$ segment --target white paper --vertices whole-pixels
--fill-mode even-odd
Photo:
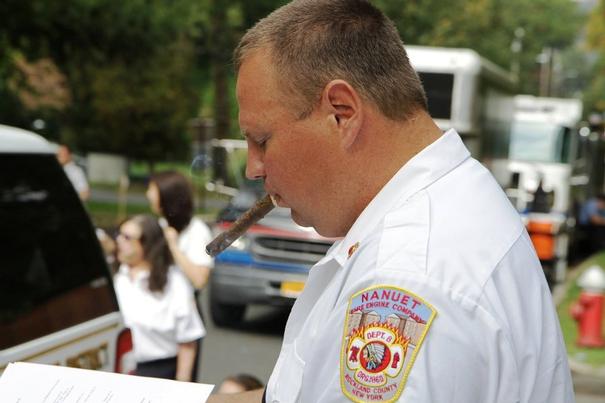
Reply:
[[[201,403],[205,402],[213,389],[213,385],[184,382],[119,374],[57,366],[18,362],[9,364],[0,379],[0,394],[2,403]]]

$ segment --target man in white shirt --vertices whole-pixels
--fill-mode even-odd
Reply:
[[[60,145],[57,150],[57,158],[62,166],[68,178],[82,201],[86,201],[90,196],[90,188],[84,172],[73,160],[70,149],[65,145]]]
[[[368,402],[553,403],[574,401],[567,357],[553,303],[538,260],[520,218],[488,171],[472,158],[454,129],[443,134],[429,116],[422,84],[411,67],[395,26],[366,0],[298,0],[281,7],[246,33],[235,53],[240,125],[248,143],[247,177],[264,180],[266,189],[281,206],[291,208],[293,220],[329,237],[343,237],[310,272],[305,289],[296,302],[287,323],[282,349],[263,397],[257,392],[226,397],[216,396],[210,402],[264,401],[269,402]]]

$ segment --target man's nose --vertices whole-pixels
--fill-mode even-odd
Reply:
[[[260,152],[249,147],[248,151],[246,169],[246,177],[251,180],[264,179],[266,175],[264,168],[264,163]]]

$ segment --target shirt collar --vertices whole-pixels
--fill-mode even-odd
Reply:
[[[327,254],[318,264],[322,264],[332,259],[336,260],[340,266],[344,266],[352,248],[355,249],[370,235],[387,214],[393,208],[419,191],[427,187],[470,157],[470,153],[455,130],[451,129],[404,164],[366,207],[354,223],[344,239],[334,244]]]
[[[128,265],[126,264],[121,264],[119,268],[119,273],[124,276],[130,281],[138,283],[142,282],[146,280],[150,277],[150,272],[148,271],[139,271],[131,281],[131,278],[129,272],[130,270]]]

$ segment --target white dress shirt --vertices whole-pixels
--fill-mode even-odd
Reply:
[[[174,266],[170,267],[166,284],[163,293],[149,291],[148,286],[149,272],[141,272],[134,279],[130,279],[128,266],[122,264],[114,279],[114,284],[121,312],[124,318],[125,324],[131,330],[133,338],[133,348],[136,361],[141,362],[173,357],[177,355],[179,343],[187,343],[203,337],[206,333],[195,304],[192,287],[182,272]]]
[[[334,244],[325,257],[312,268],[304,290],[295,303],[286,327],[282,349],[267,386],[266,402],[279,402],[396,401],[431,403],[558,403],[574,401],[570,373],[557,315],[539,262],[519,216],[489,172],[472,158],[456,132],[450,130],[403,166],[364,210],[343,240]]]
[[[78,193],[84,192],[90,190],[89,185],[84,172],[75,162],[71,161],[62,166],[68,178],[77,192]]]

